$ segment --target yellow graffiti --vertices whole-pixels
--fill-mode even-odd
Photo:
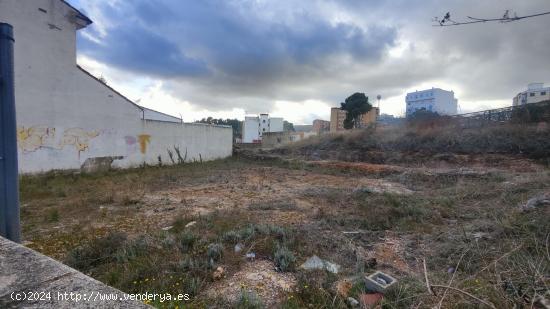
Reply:
[[[60,150],[67,146],[73,146],[79,153],[88,149],[89,147],[90,140],[100,135],[99,132],[93,131],[88,132],[80,128],[74,128],[66,129],[60,137],[56,137],[56,130],[57,129],[43,126],[36,126],[27,128],[23,127],[18,127],[17,131],[18,143],[18,147],[25,152],[32,152],[42,148],[46,148]]]
[[[150,135],[142,134],[143,135],[139,135],[138,138],[140,146],[140,150],[142,154],[145,154],[147,151],[147,147],[150,142],[151,135],[150,137]]]
[[[54,144],[55,132],[55,128],[37,126],[25,129],[24,127],[19,127],[17,130],[18,144],[20,149],[24,151],[31,152],[36,150],[42,147],[52,147]]]

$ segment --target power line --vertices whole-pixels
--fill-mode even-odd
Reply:
[[[446,13],[443,18],[434,17],[433,21],[437,23],[432,26],[437,27],[443,27],[463,25],[480,23],[493,22],[499,22],[503,23],[512,22],[528,18],[531,18],[546,15],[550,15],[550,11],[529,15],[522,16],[518,16],[516,12],[512,15],[514,16],[510,16],[510,11],[506,10],[503,16],[499,18],[480,18],[468,16],[467,15],[468,21],[454,21],[451,17],[450,11]]]

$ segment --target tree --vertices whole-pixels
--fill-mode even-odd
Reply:
[[[290,131],[293,132],[295,131],[295,129],[293,125],[294,124],[287,121],[284,121],[283,124],[283,130],[286,132]]]
[[[341,110],[347,111],[346,117],[344,121],[344,128],[346,129],[359,128],[360,126],[361,116],[367,113],[372,109],[372,105],[369,103],[368,98],[364,93],[355,93],[347,98],[345,102],[341,103]]]
[[[233,130],[233,134],[234,138],[241,138],[242,132],[241,122],[237,119],[216,119],[212,117],[207,117],[209,118],[204,118],[200,120],[196,121],[196,123],[200,123],[211,124],[220,125],[231,126]]]
[[[440,117],[440,115],[436,112],[430,111],[423,108],[418,110],[411,114],[408,118],[409,121],[428,121],[436,119]]]

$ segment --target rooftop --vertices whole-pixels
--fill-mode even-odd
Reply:
[[[66,1],[64,0],[62,0],[60,1],[69,7],[76,13],[75,17],[79,19],[83,22],[82,24],[78,23],[81,27],[77,29],[81,29],[84,28],[93,23],[94,22],[79,10]]]

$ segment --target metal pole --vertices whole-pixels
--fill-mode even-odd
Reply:
[[[13,46],[14,42],[13,33],[13,27],[5,23],[0,23],[0,235],[16,242],[20,242],[20,227],[18,177],[17,146],[16,119],[14,85],[14,75]]]

